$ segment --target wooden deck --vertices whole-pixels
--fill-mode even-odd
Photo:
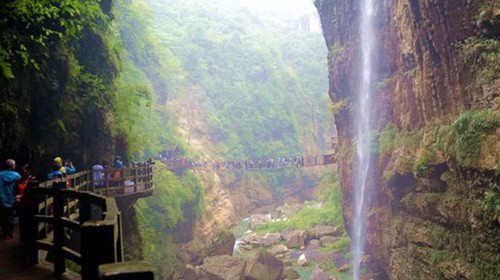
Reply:
[[[25,250],[24,246],[20,244],[18,230],[18,225],[16,224],[15,238],[7,241],[3,240],[0,240],[0,279],[7,280],[42,279],[40,280],[49,279],[62,279],[66,280],[81,279],[79,274],[69,271],[58,277],[53,275],[53,266],[51,263],[47,263],[44,259],[44,254],[40,254],[40,264],[33,266],[27,266],[25,260]]]

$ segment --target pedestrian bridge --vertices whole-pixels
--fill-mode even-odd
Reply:
[[[176,159],[156,158],[163,162],[169,170],[174,171],[187,169],[200,170],[211,170],[215,171],[226,170],[268,171],[290,168],[309,168],[313,167],[331,165],[336,163],[335,158],[335,154],[323,154],[325,155],[320,155],[272,158],[248,159],[223,160],[213,159],[188,159],[184,158]]]
[[[105,169],[100,176],[95,176],[94,171],[90,170],[67,176],[64,180],[54,180],[40,183],[32,182],[28,187],[26,192],[28,202],[18,228],[24,246],[20,247],[19,240],[14,239],[0,243],[0,279],[38,279],[43,275],[48,275],[46,279],[80,279],[80,275],[66,271],[67,262],[73,263],[81,269],[81,279],[154,279],[152,270],[146,263],[124,262],[121,213],[120,208],[129,206],[137,199],[151,195],[154,189],[153,180],[153,171],[151,165],[144,165],[135,168]],[[54,264],[52,268],[46,264],[39,264],[45,259]],[[120,176],[110,176],[120,171]]]

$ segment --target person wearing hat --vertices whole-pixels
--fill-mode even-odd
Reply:
[[[63,166],[63,162],[61,157],[55,157],[53,161],[53,165],[59,167],[59,170],[63,176],[66,176],[67,172],[65,167]]]

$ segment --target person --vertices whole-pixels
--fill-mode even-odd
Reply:
[[[97,188],[102,188],[104,185],[104,168],[99,160],[97,160],[92,167],[92,173],[94,182],[94,186]]]
[[[28,196],[31,186],[30,182],[31,183],[36,181],[36,178],[33,174],[33,170],[30,164],[26,164],[20,169],[21,173],[21,178],[18,185],[17,192],[15,198],[18,205],[18,211],[19,221],[20,231],[19,229],[20,237],[20,242],[25,243],[28,239],[28,234],[29,228],[28,223],[30,215]]]
[[[20,169],[21,173],[21,178],[19,182],[18,187],[16,198],[16,201],[20,202],[25,193],[28,183],[36,179],[33,175],[33,170],[31,165],[27,164],[26,164]]]
[[[62,179],[64,176],[62,172],[61,171],[61,167],[59,164],[55,163],[52,166],[52,171],[46,175],[48,180],[53,180]]]
[[[122,170],[123,170],[124,166],[120,156],[116,156],[115,158],[115,162],[113,168],[118,169],[116,170],[115,170],[112,176],[116,179],[120,178]]]
[[[71,159],[66,159],[62,168],[64,168],[65,174],[63,172],[63,176],[66,177],[67,177],[67,187],[70,188],[73,186],[73,179],[70,178],[66,175],[71,175],[76,173],[77,171],[72,162]]]
[[[114,179],[109,183],[113,186],[118,186],[121,184],[120,179],[122,177],[123,171],[124,166],[120,156],[116,156],[115,158],[115,162],[113,166],[114,170],[115,169],[111,175],[111,177]]]
[[[71,175],[76,173],[77,171],[76,167],[73,164],[71,160],[72,159],[67,159],[64,164],[64,168],[66,172],[67,175]]]
[[[66,178],[67,171],[66,173],[66,169],[63,165],[63,161],[61,157],[55,157],[53,160],[53,167],[56,166],[58,167],[58,169],[64,178],[65,176]]]
[[[21,175],[15,171],[15,161],[12,159],[7,159],[4,164],[4,171],[0,171],[0,198],[1,202],[0,209],[0,224],[2,228],[3,238],[6,240],[12,239],[14,236],[14,208],[13,208],[15,201],[14,189],[17,182],[21,179]]]

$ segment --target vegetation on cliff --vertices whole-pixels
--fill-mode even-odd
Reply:
[[[191,124],[193,130],[202,130],[196,136],[207,136],[210,143],[217,143],[211,150],[214,156],[228,159],[273,156],[288,156],[304,152],[320,152],[325,146],[328,117],[326,96],[326,78],[325,49],[320,34],[305,32],[292,23],[286,24],[284,19],[263,16],[240,3],[236,4],[232,1],[170,1],[150,1],[151,8],[155,11],[156,34],[163,45],[180,60],[185,79],[178,84],[178,91],[171,95],[172,103],[188,107],[191,120],[204,120],[204,125]]]
[[[135,217],[139,232],[139,236],[134,236],[130,239],[141,239],[139,243],[134,242],[137,248],[131,248],[131,252],[141,257],[140,251],[145,260],[156,268],[157,272],[157,278],[164,279],[173,275],[174,271],[183,271],[179,261],[182,257],[180,251],[175,250],[174,243],[174,239],[177,234],[193,235],[192,230],[196,222],[201,216],[203,209],[203,199],[204,189],[198,179],[192,173],[188,173],[183,177],[178,177],[166,169],[164,165],[160,163],[154,167],[155,175],[155,194],[147,199],[142,199],[136,202],[135,207]],[[188,232],[178,232],[178,226],[184,223],[192,225],[186,229]]]
[[[0,58],[2,93],[0,113],[3,130],[0,139],[3,157],[13,157],[22,162],[40,163],[58,155],[72,159],[79,166],[89,165],[93,160],[116,154],[130,156],[136,153],[140,155],[155,149],[165,136],[165,131],[156,129],[162,115],[157,106],[152,83],[144,69],[139,68],[141,61],[135,58],[145,52],[145,48],[130,46],[128,38],[122,34],[138,34],[137,41],[149,43],[144,25],[125,25],[126,20],[117,24],[111,12],[111,1],[65,1],[12,1],[2,6]],[[130,0],[119,4],[121,12],[133,10]],[[164,64],[159,64],[157,71],[165,71]],[[146,48],[150,51],[155,48]]]

